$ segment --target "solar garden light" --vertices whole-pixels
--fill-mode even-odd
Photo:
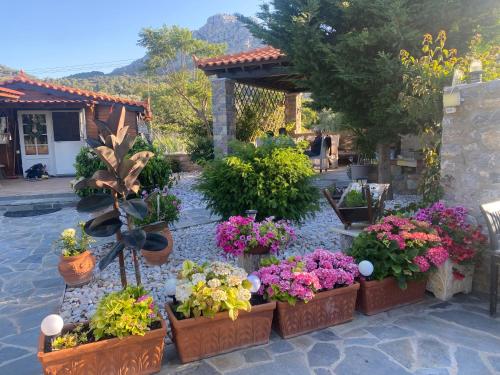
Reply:
[[[374,264],[367,260],[362,260],[358,265],[358,269],[361,275],[367,277],[371,276],[374,270]]]
[[[469,72],[470,70],[470,81],[471,83],[475,83],[482,82],[482,76],[483,70],[482,63],[481,61],[477,59],[473,59],[470,65]]]
[[[169,278],[166,283],[165,288],[165,289],[167,296],[172,298],[172,300],[175,296],[176,291],[177,279],[175,278]]]
[[[246,216],[252,218],[252,219],[256,219],[257,211],[258,210],[246,210],[245,213]]]
[[[52,314],[47,316],[42,320],[40,328],[43,334],[51,340],[55,336],[60,334],[64,326],[64,322],[61,316],[56,314]]]
[[[259,277],[256,275],[252,274],[248,276],[247,279],[252,285],[251,289],[250,290],[251,293],[254,294],[258,292],[261,286],[261,281]]]

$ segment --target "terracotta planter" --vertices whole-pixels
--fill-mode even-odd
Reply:
[[[159,251],[150,251],[142,249],[141,253],[145,260],[146,264],[153,266],[161,265],[166,263],[170,254],[171,254],[173,247],[173,239],[170,229],[166,228],[161,231],[161,235],[162,235],[166,238],[168,242],[167,246],[163,249]]]
[[[283,338],[289,338],[342,323],[352,320],[355,308],[357,293],[360,285],[357,283],[350,286],[331,290],[318,293],[312,300],[306,303],[302,302],[298,302],[293,306],[285,302],[277,302],[277,308],[274,315],[273,327],[279,334]]]
[[[68,286],[75,287],[87,284],[91,280],[95,264],[95,259],[89,250],[75,256],[65,256],[61,255],[58,267],[59,272]]]
[[[421,301],[424,297],[427,279],[408,282],[407,289],[400,289],[396,280],[392,276],[380,281],[361,281],[357,300],[356,309],[367,315],[373,315],[396,307]]]
[[[161,328],[147,332],[144,336],[129,336],[121,339],[115,338],[82,345],[68,349],[46,353],[44,352],[45,336],[41,334],[39,340],[38,357],[45,375],[54,375],[58,374],[75,375],[91,374],[96,375],[125,374],[129,375],[150,374],[159,372],[161,368],[166,330],[165,320],[161,319]],[[65,326],[68,330],[71,325]]]
[[[431,291],[436,298],[447,301],[452,298],[454,294],[461,293],[461,292],[467,294],[471,292],[474,272],[474,265],[469,264],[463,265],[456,264],[448,259],[445,263],[436,270],[431,271],[427,284],[427,290]],[[465,277],[462,279],[457,279],[453,274],[454,269],[459,272]]]
[[[240,311],[238,318],[234,322],[230,319],[227,312],[217,313],[214,318],[203,317],[178,320],[169,305],[165,307],[170,321],[173,337],[181,362],[185,363],[244,348],[268,343],[272,324],[273,313],[276,306],[275,301],[264,304],[253,306],[251,312]]]

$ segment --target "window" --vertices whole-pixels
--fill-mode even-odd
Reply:
[[[22,123],[24,138],[25,155],[47,155],[49,152],[48,147],[47,124],[45,114],[22,114]]]
[[[79,112],[52,112],[53,127],[54,133],[54,141],[80,141],[80,121]]]

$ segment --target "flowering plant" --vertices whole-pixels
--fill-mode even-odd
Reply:
[[[143,336],[146,332],[150,330],[152,323],[158,321],[158,313],[152,297],[146,292],[142,286],[129,286],[123,290],[108,294],[100,301],[95,312],[90,321],[90,327],[96,340],[106,337],[124,337],[130,335],[138,335]]]
[[[443,246],[447,251],[451,260],[456,264],[471,263],[476,257],[478,253],[486,248],[487,244],[487,237],[482,234],[481,227],[470,224],[466,222],[467,209],[461,206],[451,207],[447,207],[443,202],[436,202],[430,206],[419,210],[415,215],[416,219],[428,222],[433,225],[439,235],[440,235]],[[456,278],[463,278],[463,274],[455,270],[454,274]]]
[[[62,255],[66,257],[79,255],[88,250],[90,243],[95,241],[83,230],[85,223],[83,222],[78,223],[80,234],[81,235],[77,236],[77,230],[73,228],[68,228],[61,232],[58,242],[62,249]]]
[[[162,190],[155,188],[152,192],[148,193],[145,189],[142,193],[142,198],[147,202],[150,209],[149,214],[144,220],[135,220],[136,225],[145,225],[160,221],[164,221],[168,224],[172,223],[178,220],[181,207],[181,200],[173,194],[169,193],[167,185]]]
[[[247,279],[247,273],[242,269],[223,262],[218,262],[206,263],[199,265],[191,261],[187,260],[184,262],[178,278],[175,297],[179,304],[176,309],[176,311],[183,314],[185,318],[204,316],[213,317],[217,312],[228,311],[229,317],[233,320],[237,319],[239,310],[250,311],[251,284]]]
[[[354,257],[356,261],[369,260],[374,264],[374,272],[372,277],[379,280],[392,276],[397,279],[401,288],[405,289],[407,280],[415,279],[425,273],[433,266],[437,267],[444,263],[448,257],[447,251],[442,247],[440,237],[428,222],[393,216],[386,216],[378,223],[367,227],[354,241],[352,247],[348,250],[348,254]]]
[[[232,216],[226,221],[219,224],[216,230],[216,238],[217,244],[224,252],[235,256],[239,256],[253,248],[260,246],[269,248],[271,253],[276,254],[288,244],[292,240],[296,238],[293,228],[285,221],[274,222],[272,217],[267,218],[261,222],[256,222],[252,217]]]
[[[298,301],[307,302],[314,298],[315,293],[322,291],[353,284],[358,272],[357,266],[351,257],[338,253],[334,253],[321,249],[316,249],[313,253],[302,256],[296,256],[280,261],[274,257],[263,261],[263,266],[255,273],[261,280],[261,286],[258,293],[268,299],[286,302],[293,305]]]

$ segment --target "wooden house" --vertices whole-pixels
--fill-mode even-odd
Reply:
[[[76,155],[85,144],[86,137],[97,137],[98,130],[94,119],[106,120],[114,105],[123,105],[126,109],[126,125],[130,126],[130,132],[135,134],[139,133],[139,126],[150,118],[149,106],[147,102],[137,101],[85,90],[58,85],[33,79],[22,73],[16,76],[0,83],[0,172],[8,176],[21,175],[34,164],[41,163],[45,165],[50,175],[74,175],[75,171],[74,164]]]

